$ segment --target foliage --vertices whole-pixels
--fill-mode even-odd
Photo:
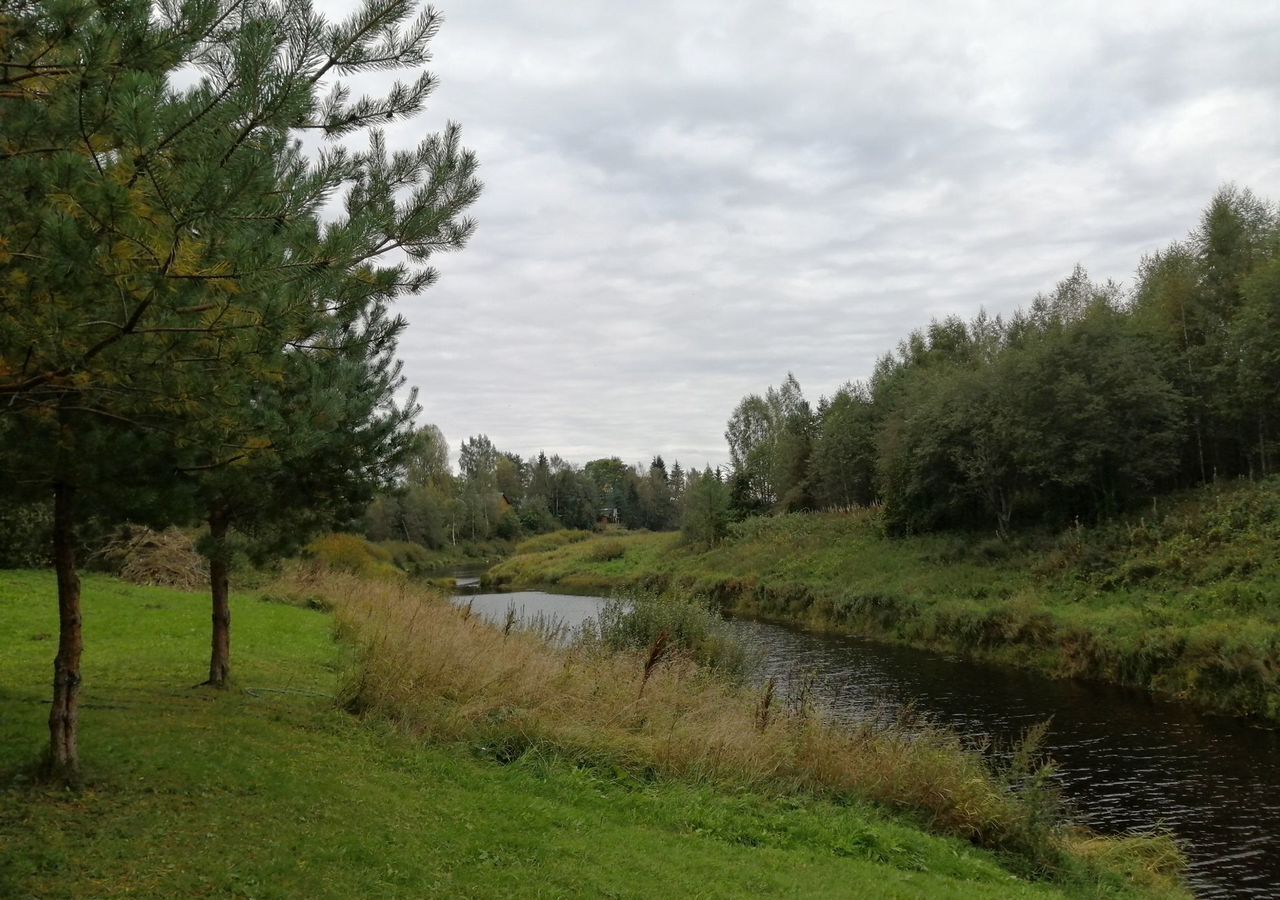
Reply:
[[[516,545],[515,552],[520,554],[541,552],[591,538],[591,532],[580,530],[559,530],[527,539]]]
[[[34,502],[22,503],[0,503],[0,568],[31,568],[42,567],[49,564],[52,521],[51,508],[45,503]]]
[[[738,515],[883,504],[887,526],[900,535],[947,528],[990,529],[1007,541],[1016,530],[1101,519],[1132,509],[1169,490],[1236,476],[1263,477],[1275,471],[1280,435],[1280,217],[1280,209],[1248,192],[1228,185],[1216,194],[1189,238],[1143,260],[1133,289],[1092,282],[1080,266],[1053,289],[1007,319],[978,314],[967,322],[953,316],[914,331],[879,361],[869,381],[846,385],[811,412],[793,375],[764,394],[748,394],[731,413],[726,433],[733,469],[729,482]]]
[[[579,468],[557,456],[542,454],[530,459],[497,448],[486,435],[476,435],[462,442],[458,475],[444,469],[443,437],[433,425],[421,427],[410,442],[415,448],[405,471],[376,494],[365,510],[361,525],[369,540],[409,540],[437,550],[461,541],[483,541],[495,538],[504,541],[561,530],[584,530],[617,523],[631,529],[672,530],[679,525],[686,499],[686,480],[683,468],[676,461],[669,472],[662,456],[655,456],[647,468],[629,465],[616,457],[591,460]]]
[[[682,538],[689,543],[709,547],[719,543],[728,533],[731,517],[729,491],[718,474],[707,468],[687,489],[687,496],[681,530]]]
[[[750,671],[750,661],[745,647],[733,637],[719,613],[712,610],[703,602],[683,597],[662,598],[651,594],[633,594],[610,600],[597,615],[591,618],[577,636],[580,645],[588,649],[600,649],[610,652],[648,650],[660,641],[673,652],[686,654],[696,663],[734,680],[742,680]]]
[[[54,495],[53,551],[62,610],[51,717],[51,773],[74,781],[82,641],[75,534],[86,508],[113,509],[116,520],[182,523],[205,517],[215,632],[210,684],[223,687],[229,674],[229,529],[295,540],[350,516],[397,467],[415,404],[396,405],[402,382],[394,353],[402,322],[389,308],[435,281],[429,258],[464,245],[474,226],[464,213],[479,194],[475,159],[452,124],[403,151],[388,152],[383,130],[420,112],[435,80],[423,67],[440,17],[412,0],[366,0],[340,21],[329,21],[304,2],[65,2],[9,4],[0,20],[0,135],[0,397],[4,398],[0,464],[7,501]],[[407,69],[413,77],[353,100],[347,79]]]
[[[304,558],[315,560],[338,571],[369,577],[395,577],[404,573],[393,563],[394,556],[391,550],[382,545],[374,544],[357,535],[336,533],[317,537],[303,548]]]

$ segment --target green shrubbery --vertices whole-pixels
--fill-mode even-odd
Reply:
[[[49,565],[51,557],[52,510],[47,503],[13,504],[0,503],[0,568],[33,568]]]
[[[593,562],[606,562],[621,559],[625,556],[626,545],[621,539],[609,539],[590,542],[584,551],[585,556]]]
[[[736,679],[746,674],[749,667],[749,654],[727,627],[720,615],[703,602],[687,598],[638,594],[632,597],[611,599],[579,633],[579,641],[585,647],[600,647],[612,652],[627,650],[648,650],[661,653],[685,653],[696,662]]]
[[[414,577],[425,575],[437,565],[438,557],[425,547],[414,542],[389,540],[378,542],[376,546],[385,551],[389,556],[392,563],[399,569]]]
[[[366,577],[389,578],[402,577],[405,573],[394,564],[392,552],[385,548],[356,535],[340,533],[332,533],[318,538],[307,544],[303,551],[304,558],[315,560],[336,570]]]
[[[516,545],[515,552],[519,554],[526,554],[543,552],[589,539],[593,534],[585,530],[559,530],[529,538]]]

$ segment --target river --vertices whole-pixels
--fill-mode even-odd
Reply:
[[[1142,692],[1095,683],[1050,679],[1013,668],[975,663],[944,655],[758,621],[735,619],[730,624],[758,658],[757,678],[777,677],[783,686],[802,673],[811,673],[816,698],[834,718],[849,720],[872,715],[894,715],[905,707],[974,739],[1005,747],[1030,725],[1051,719],[1047,749],[1077,820],[1103,833],[1116,834],[1163,826],[1179,837],[1190,859],[1190,878],[1198,897],[1280,897],[1280,732],[1226,717],[1207,715],[1181,704],[1155,699]],[[512,605],[522,617],[554,616],[572,629],[597,612],[604,599],[528,591],[500,594],[467,594],[456,599],[490,620],[501,622]]]

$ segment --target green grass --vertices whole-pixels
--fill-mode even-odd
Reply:
[[[1008,545],[984,536],[945,534],[896,539],[884,536],[873,511],[753,519],[738,525],[729,539],[710,551],[682,545],[677,534],[640,534],[588,541],[534,554],[519,555],[496,566],[486,578],[490,584],[509,587],[553,586],[573,592],[674,591],[707,597],[735,612],[793,621],[1019,665],[1059,676],[1082,676],[1146,688],[1225,712],[1280,720],[1280,479],[1226,486],[1165,499],[1160,508],[1094,528],[1025,536]]]
[[[43,743],[56,620],[50,573],[0,571],[0,896],[73,897],[670,897],[781,897],[990,898],[1099,896],[1099,887],[1031,884],[1015,879],[995,857],[959,841],[934,837],[869,808],[727,792],[670,781],[643,781],[531,752],[509,766],[490,760],[484,747],[422,744],[375,721],[362,721],[336,709],[331,698],[346,660],[326,614],[242,597],[233,601],[236,689],[223,693],[189,687],[203,677],[209,615],[204,597],[92,577],[84,579],[85,649],[81,741],[87,786],[75,794],[35,785],[28,774]]]

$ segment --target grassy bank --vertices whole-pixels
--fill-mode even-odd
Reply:
[[[223,694],[187,687],[200,679],[207,638],[207,606],[198,596],[89,577],[85,584],[87,648],[82,733],[88,788],[77,794],[60,793],[30,783],[30,764],[43,742],[51,636],[56,629],[50,574],[0,572],[0,619],[5,625],[0,663],[0,896],[388,896],[689,896],[1026,897],[1168,895],[1176,888],[1126,888],[1114,876],[1090,883],[1034,884],[1015,878],[998,857],[958,838],[931,836],[907,821],[865,805],[740,787],[732,792],[702,779],[654,778],[532,746],[517,755],[464,729],[426,728],[407,714],[353,716],[338,709],[334,694],[357,700],[363,667],[333,639],[333,618],[319,611],[245,598],[235,603],[237,689]],[[1080,849],[1100,857],[1120,854],[1112,841]],[[437,720],[468,716],[462,703]]]
[[[1225,712],[1280,720],[1280,479],[1211,489],[1167,500],[1144,515],[1056,535],[1034,535],[1009,544],[970,535],[935,535],[896,539],[884,536],[873,511],[753,519],[736,527],[728,540],[710,551],[681,545],[678,535],[643,534],[594,539],[512,557],[489,572],[488,583],[503,587],[553,586],[574,592],[603,593],[619,590],[670,591],[707,597],[727,609],[1015,664],[1059,676],[1081,676],[1145,688]]]

